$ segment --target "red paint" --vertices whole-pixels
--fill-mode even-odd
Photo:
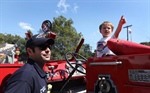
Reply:
[[[150,53],[150,46],[144,45],[129,41],[118,39],[110,39],[107,43],[107,44],[110,50],[111,49],[115,54],[120,55],[124,55],[135,54]]]

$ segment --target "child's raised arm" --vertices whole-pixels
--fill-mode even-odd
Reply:
[[[117,38],[118,38],[120,31],[121,33],[122,27],[126,22],[126,20],[122,15],[121,18],[119,22],[118,26],[114,34],[114,37]]]

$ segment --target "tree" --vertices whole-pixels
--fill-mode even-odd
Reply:
[[[52,24],[53,26],[52,31],[56,33],[57,35],[56,37],[54,46],[52,50],[52,56],[55,60],[56,58],[59,59],[64,59],[64,57],[67,52],[75,52],[75,50],[80,39],[83,35],[81,33],[77,33],[76,29],[72,26],[73,22],[72,19],[67,20],[65,17],[61,16],[60,16],[57,18],[54,17],[54,20]],[[78,52],[80,53],[84,56],[86,57],[91,55],[92,54],[90,50],[90,48],[88,44],[84,45],[83,45],[81,50]]]
[[[150,42],[142,42],[139,44],[141,44],[145,45],[150,46]]]
[[[18,47],[20,50],[20,55],[19,60],[25,60],[26,58],[25,53],[26,55],[25,49],[25,45],[26,41],[25,38],[23,38],[17,35],[14,35],[14,36],[10,34],[4,34],[0,33],[0,44],[4,44],[7,43],[11,44],[15,44],[17,48]]]

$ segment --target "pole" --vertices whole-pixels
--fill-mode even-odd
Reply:
[[[122,28],[127,28],[127,42],[129,39],[129,35],[128,31],[129,27],[133,26],[132,25],[128,25]]]
[[[132,42],[132,34],[130,32],[130,39]]]

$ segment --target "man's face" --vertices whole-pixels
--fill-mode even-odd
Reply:
[[[102,37],[109,37],[112,32],[112,29],[110,25],[108,24],[102,25],[102,28],[100,29],[100,33],[104,36]]]
[[[50,47],[51,46],[47,44],[43,44],[43,45],[35,47],[34,48],[35,52],[33,52],[31,56],[33,59],[34,60],[38,62],[40,62],[44,63],[48,61],[50,61],[51,52]]]
[[[51,51],[49,48],[47,48],[44,50],[40,50],[39,48],[35,48],[35,55],[39,55],[39,59],[40,57],[44,60],[42,61],[50,61]]]

